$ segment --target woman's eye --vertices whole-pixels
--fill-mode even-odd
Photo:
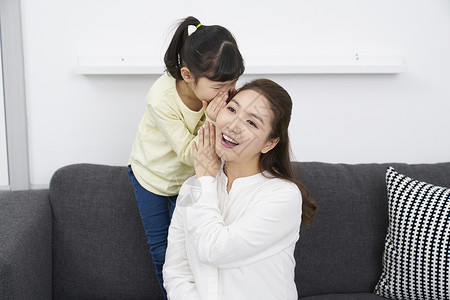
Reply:
[[[252,126],[256,128],[258,127],[256,125],[253,121],[249,120],[248,120],[248,123]]]
[[[230,107],[227,107],[228,110],[232,112],[235,112],[235,109],[234,108],[229,106]]]

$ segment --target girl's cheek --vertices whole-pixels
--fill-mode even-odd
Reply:
[[[206,96],[208,103],[214,99],[217,95],[217,93],[208,93]]]

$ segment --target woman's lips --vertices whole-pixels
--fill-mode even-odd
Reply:
[[[233,148],[240,144],[235,140],[229,136],[223,133],[222,136],[221,143],[224,147],[229,148]]]

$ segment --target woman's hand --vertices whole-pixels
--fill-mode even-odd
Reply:
[[[220,92],[208,103],[206,100],[202,101],[207,116],[211,121],[215,122],[217,118],[218,113],[222,108],[226,106],[226,101],[228,98],[228,93],[224,92]]]
[[[198,144],[193,143],[193,156],[195,173],[197,178],[204,176],[209,176],[216,177],[217,174],[221,166],[221,161],[216,153],[215,148],[215,126],[209,122],[205,122],[204,126],[199,129],[198,136]]]

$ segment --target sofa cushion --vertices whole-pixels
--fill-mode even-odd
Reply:
[[[437,186],[413,179],[397,172],[392,167],[387,170],[386,177],[389,202],[389,225],[386,238],[383,262],[383,272],[375,290],[375,294],[392,299],[450,299],[450,278],[449,274],[450,260],[450,189]]]
[[[386,169],[391,165],[399,171],[424,181],[431,181],[442,186],[450,186],[450,163],[424,164],[417,164],[411,165],[405,164],[334,164],[315,162],[294,162],[294,170],[297,176],[309,190],[319,206],[313,225],[309,227],[302,226],[299,240],[296,246],[295,254],[296,262],[296,280],[298,291],[300,297],[325,294],[360,293],[372,293],[380,277],[382,269],[382,259],[388,222],[388,205],[385,179]]]
[[[131,183],[128,176],[126,167],[120,167],[85,164],[78,164],[61,168],[53,176],[50,185],[50,197],[53,213],[53,299],[160,299],[162,296],[155,273]]]

